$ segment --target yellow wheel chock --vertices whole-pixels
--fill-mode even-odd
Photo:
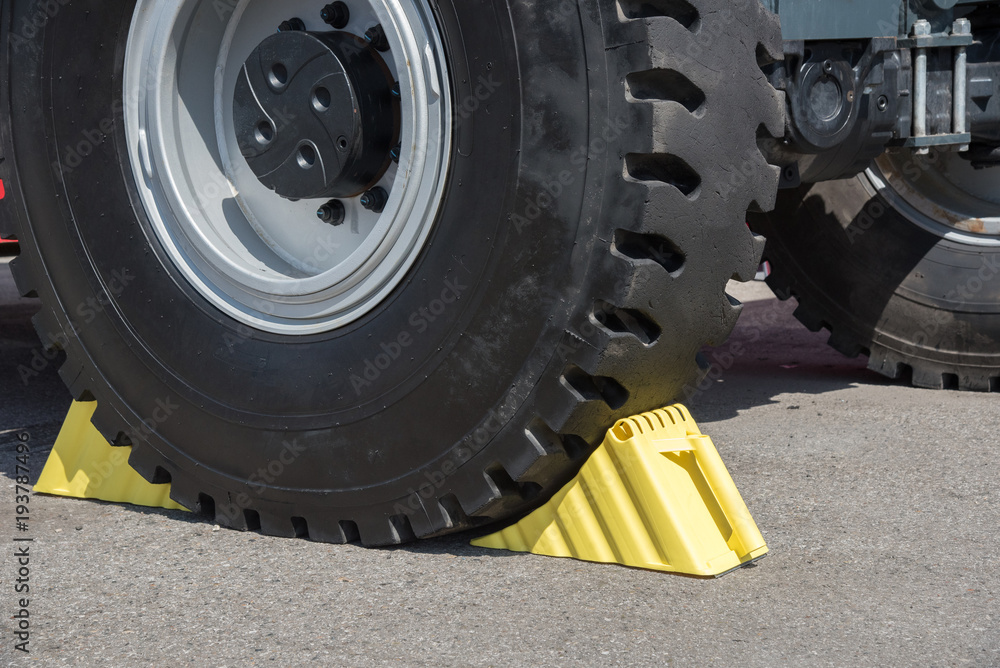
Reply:
[[[619,421],[574,479],[544,505],[516,523],[496,533],[473,541],[474,546],[502,549],[700,576],[718,576],[764,556],[768,548],[710,438],[702,434],[685,407],[679,405]],[[74,403],[34,490],[41,493],[171,509],[184,509],[169,498],[169,485],[151,485],[126,464],[132,448],[111,446],[89,422],[97,403]]]
[[[170,509],[185,509],[169,498],[170,484],[151,485],[127,464],[132,447],[112,447],[90,422],[97,405],[96,402],[74,402],[61,429],[49,458],[34,488],[35,492],[71,497]]]
[[[605,440],[584,465],[579,474],[550,501],[512,526],[472,542],[475,546],[517,551],[699,576],[719,576],[765,555],[766,544],[710,438],[702,434],[687,409],[679,405],[619,421],[608,433]]]

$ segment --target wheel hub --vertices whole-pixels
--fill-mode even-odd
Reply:
[[[864,179],[870,191],[879,193],[891,205],[908,219],[923,228],[946,239],[970,245],[997,247],[1000,242],[1000,168],[978,170],[957,153],[940,149],[925,156],[886,153],[876,159],[864,174]]]
[[[382,178],[391,163],[390,152],[399,135],[399,107],[392,94],[393,81],[388,68],[374,48],[362,38],[343,32],[314,33],[299,31],[281,31],[264,39],[245,62],[234,92],[233,120],[240,151],[261,183],[286,199],[354,197],[370,189]]]
[[[373,311],[402,284],[429,239],[443,201],[449,163],[453,117],[450,80],[440,34],[430,0],[354,0],[326,4],[320,0],[235,0],[221,4],[198,0],[138,0],[125,56],[124,111],[128,152],[135,184],[158,248],[187,283],[213,307],[245,326],[281,335],[307,336],[338,330]]]

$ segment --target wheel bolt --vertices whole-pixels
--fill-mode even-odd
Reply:
[[[346,218],[346,210],[344,204],[338,200],[331,200],[319,208],[317,212],[317,217],[323,222],[335,226],[343,224]]]
[[[305,22],[298,18],[292,18],[279,24],[278,32],[299,31],[306,31]]]
[[[334,2],[325,6],[320,13],[321,19],[326,23],[334,28],[339,30],[345,28],[348,24],[350,20],[350,12],[346,3],[342,2]]]
[[[382,26],[379,24],[366,31],[365,38],[375,49],[381,52],[388,51],[390,47],[384,30]]]
[[[881,111],[885,111],[888,106],[888,98],[883,95],[878,98],[877,104],[877,108]]]
[[[377,213],[381,213],[384,209],[388,199],[388,193],[381,187],[377,186],[364,193],[361,197],[360,202],[363,207],[368,210]]]
[[[394,162],[398,163],[400,159],[401,153],[401,144],[397,144],[396,146],[392,148],[390,152],[390,156],[393,161]]]

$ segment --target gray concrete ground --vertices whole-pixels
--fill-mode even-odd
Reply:
[[[778,303],[761,284],[739,287],[747,308],[733,341],[713,353],[721,376],[689,401],[693,413],[717,444],[772,550],[768,559],[718,580],[701,580],[601,565],[475,549],[459,536],[388,550],[326,545],[218,530],[188,514],[38,496],[31,500],[31,655],[14,652],[15,581],[13,477],[15,431],[31,433],[36,476],[69,402],[52,367],[25,387],[15,371],[38,347],[27,320],[36,305],[15,298],[6,266],[0,265],[0,537],[0,603],[4,620],[0,651],[3,664],[135,666],[371,665],[514,666],[612,665],[743,666],[1000,666],[1000,569],[997,497],[999,397],[917,390],[890,383],[824,347],[824,337],[804,331],[790,318],[793,305]]]

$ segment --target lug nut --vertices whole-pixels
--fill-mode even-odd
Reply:
[[[877,107],[879,111],[886,111],[889,102],[887,96],[883,95],[878,98],[877,103]]]
[[[362,195],[360,201],[361,205],[366,209],[375,213],[381,213],[384,209],[388,199],[388,193],[382,187],[376,186]]]
[[[384,30],[382,26],[378,24],[367,30],[365,34],[365,39],[377,50],[381,52],[388,51],[390,47]]]
[[[331,200],[319,208],[317,212],[317,217],[323,222],[336,226],[343,224],[346,218],[346,210],[344,204],[338,200]]]
[[[292,18],[279,24],[278,32],[299,31],[306,31],[305,22],[298,18]]]
[[[348,24],[350,20],[350,12],[346,3],[342,2],[334,2],[325,6],[320,12],[320,16],[323,21],[334,28],[339,30],[345,28]]]
[[[394,163],[398,163],[400,159],[401,153],[401,144],[397,144],[396,146],[392,148],[390,152],[390,156]]]

